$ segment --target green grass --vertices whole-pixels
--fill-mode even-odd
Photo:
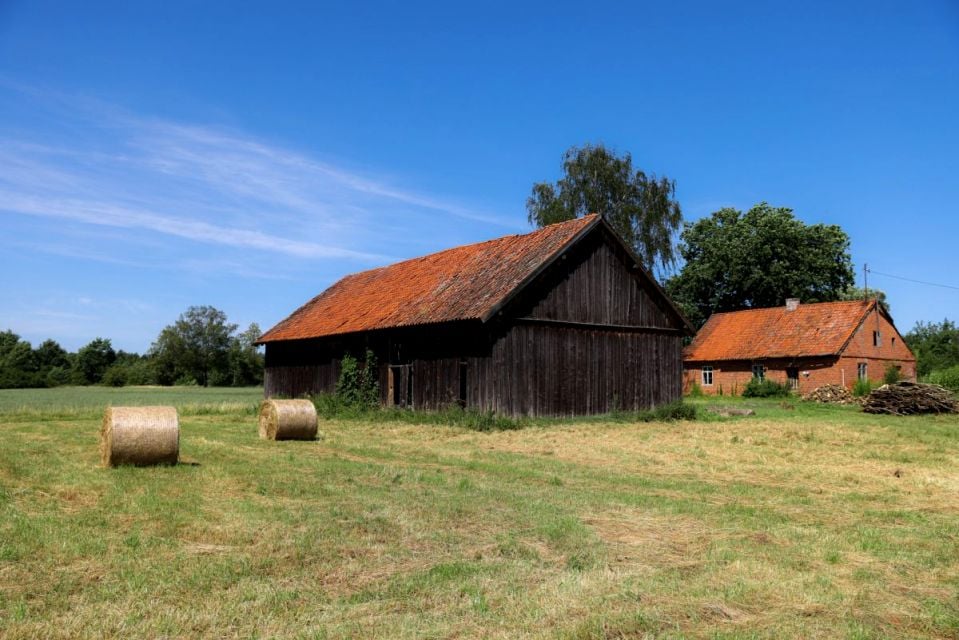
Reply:
[[[460,427],[357,420],[323,420],[318,442],[261,442],[248,407],[259,391],[135,390],[118,397],[103,389],[90,396],[70,390],[5,392],[0,401],[0,636],[7,638],[143,637],[290,638],[953,638],[959,635],[959,417],[896,418],[788,400],[696,399],[704,420],[665,423],[591,420],[486,432]],[[221,407],[222,411],[187,413],[181,417],[181,465],[175,467],[99,469],[96,408],[123,401]],[[706,407],[753,407],[758,415],[742,418],[709,417]]]
[[[112,387],[84,386],[80,387],[62,387],[47,389],[0,389],[0,416],[26,416],[47,417],[52,416],[75,417],[101,414],[106,406],[174,405],[182,413],[193,415],[207,413],[236,413],[251,410],[263,397],[262,387],[234,388],[172,387]]]

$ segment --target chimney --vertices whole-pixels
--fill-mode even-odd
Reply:
[[[786,311],[795,311],[798,307],[800,303],[800,299],[796,298],[786,298]]]

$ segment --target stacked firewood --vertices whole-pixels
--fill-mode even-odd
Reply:
[[[821,403],[842,404],[852,404],[858,402],[847,389],[840,385],[828,384],[817,388],[802,397],[803,400]]]
[[[902,381],[894,384],[886,384],[872,391],[863,402],[863,410],[868,413],[881,414],[906,415],[926,413],[959,413],[959,403],[950,391],[938,385]]]

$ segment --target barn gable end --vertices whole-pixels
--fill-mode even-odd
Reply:
[[[598,227],[590,235],[568,250],[524,297],[528,300],[526,308],[514,308],[514,314],[519,317],[541,320],[554,320],[632,330],[639,328],[677,329],[677,315],[659,289],[604,227]]]

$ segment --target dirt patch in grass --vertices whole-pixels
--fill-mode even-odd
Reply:
[[[710,532],[702,522],[691,518],[679,516],[667,516],[640,509],[619,509],[612,511],[584,517],[584,521],[610,549],[614,563],[637,569],[644,567],[667,567],[682,569],[702,565],[705,553],[718,532]]]

